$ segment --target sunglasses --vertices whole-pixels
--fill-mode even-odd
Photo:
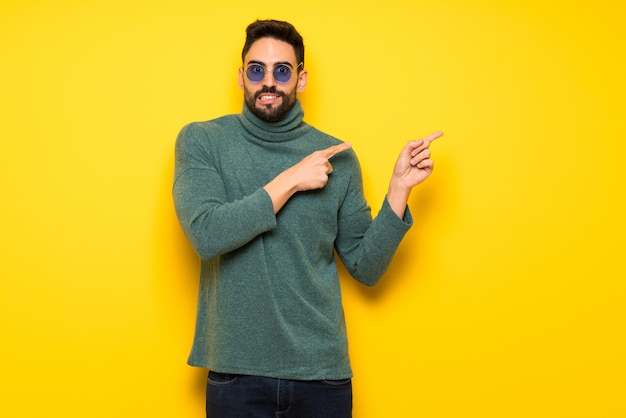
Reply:
[[[291,66],[284,64],[278,64],[273,68],[272,73],[273,76],[276,81],[281,83],[285,83],[289,81],[292,75],[293,70],[292,70]],[[257,63],[253,63],[248,66],[246,70],[246,75],[249,80],[253,82],[260,82],[265,78],[265,74],[266,70],[264,66]],[[303,61],[296,68],[297,72],[303,64]]]

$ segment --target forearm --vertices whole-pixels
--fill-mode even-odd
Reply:
[[[267,192],[268,196],[269,195],[273,205],[274,210],[274,214],[277,214],[286,203],[298,190],[297,185],[290,173],[289,169],[282,172],[262,188]]]
[[[365,213],[355,214],[342,222],[339,235],[336,242],[337,251],[347,269],[354,278],[365,285],[372,286],[376,284],[386,271],[400,242],[412,224],[412,217],[408,209],[402,218],[398,218],[391,207],[387,198],[373,222]]]
[[[202,259],[209,259],[240,247],[246,244],[260,234],[275,227],[276,221],[269,196],[264,190],[259,189],[250,195],[242,197],[234,201],[228,201],[225,192],[219,185],[219,177],[210,175],[210,171],[195,170],[183,174],[176,181],[173,190],[173,194],[176,212],[182,228],[196,252]]]

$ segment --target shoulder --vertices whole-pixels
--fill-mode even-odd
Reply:
[[[226,115],[215,119],[204,121],[196,121],[186,124],[181,130],[178,137],[209,137],[215,134],[219,134],[221,132],[232,129],[239,124],[236,115]]]
[[[198,147],[203,148],[210,147],[211,144],[221,139],[227,134],[231,134],[236,131],[239,124],[235,115],[227,115],[215,119],[204,121],[197,121],[191,122],[183,126],[178,135],[176,142],[177,148],[193,148]]]
[[[344,142],[339,139],[323,131],[312,125],[303,123],[309,127],[308,135],[313,136],[317,140],[324,144],[326,144],[329,146],[335,145]]]
[[[319,150],[324,149],[329,147],[347,142],[325,132],[315,127],[310,126],[309,137],[310,135],[309,141],[311,142],[312,146]],[[338,160],[341,155],[345,158],[356,160],[356,155],[353,149],[351,148],[332,157],[333,161],[337,159]],[[313,140],[310,139],[312,136]]]

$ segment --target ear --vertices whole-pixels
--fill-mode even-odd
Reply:
[[[296,92],[299,93],[303,92],[306,86],[308,79],[308,73],[304,68],[298,75],[298,81],[297,83]]]
[[[244,68],[240,67],[238,73],[238,84],[240,89],[243,90],[244,90],[244,74],[243,69]]]

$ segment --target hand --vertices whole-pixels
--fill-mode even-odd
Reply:
[[[401,218],[403,218],[407,202],[412,188],[425,180],[433,172],[434,162],[430,157],[431,155],[429,147],[432,142],[444,134],[441,132],[435,132],[422,139],[408,142],[401,151],[395,165],[388,192],[387,199],[393,211]]]
[[[299,191],[303,191],[320,189],[326,186],[329,176],[332,172],[333,168],[329,161],[333,156],[350,148],[351,148],[351,143],[342,143],[312,153],[293,166],[285,170],[263,187],[269,195],[276,214],[280,210],[292,195]]]
[[[296,183],[296,187],[297,191],[303,191],[319,189],[325,187],[329,179],[329,175],[333,172],[333,168],[329,160],[335,155],[352,147],[350,143],[343,143],[335,145],[322,150],[315,151],[287,170],[292,178]]]
[[[392,182],[402,185],[409,189],[424,181],[433,171],[434,165],[429,147],[432,142],[444,134],[441,132],[435,132],[422,139],[408,142],[401,152],[396,162],[392,178]]]

